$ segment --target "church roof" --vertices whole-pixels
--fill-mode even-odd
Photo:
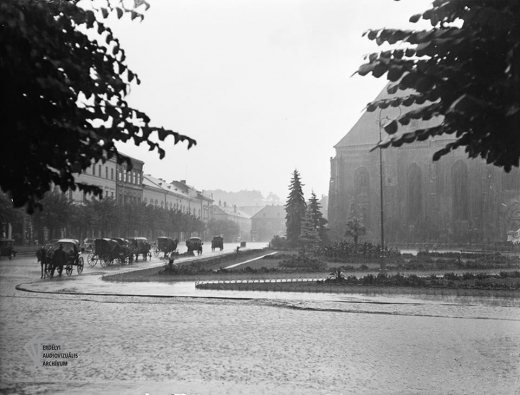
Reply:
[[[379,121],[381,116],[382,126],[390,119],[392,119],[411,110],[421,107],[420,105],[414,104],[408,107],[403,106],[397,107],[390,106],[383,110],[377,109],[372,112],[365,111],[352,128],[333,148],[347,147],[359,145],[368,145],[372,147],[376,145],[380,140],[379,133]],[[374,100],[375,101],[387,98],[408,96],[414,92],[411,89],[405,90],[399,90],[394,94],[388,94],[386,85]],[[421,127],[428,126],[432,126],[439,121],[433,119],[427,122],[421,121]],[[381,139],[384,140],[388,135],[382,128],[381,133]],[[399,130],[403,129],[401,124]]]

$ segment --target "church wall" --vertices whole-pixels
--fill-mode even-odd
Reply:
[[[503,190],[503,170],[486,164],[482,159],[468,159],[463,149],[450,153],[437,162],[432,162],[432,155],[447,142],[442,140],[383,150],[384,183],[385,239],[387,243],[414,243],[433,242],[445,244],[462,243],[493,243],[507,239],[507,233],[518,224],[520,229],[520,185],[516,187],[516,176],[520,180],[520,169],[513,169],[513,178],[505,181],[511,190]],[[369,152],[371,145],[350,147],[339,147],[335,158],[331,158],[331,181],[329,215],[331,228],[344,226],[348,217],[354,213],[359,217],[362,210],[367,231],[366,240],[378,243],[380,239],[379,151]],[[356,179],[365,168],[368,173],[368,187],[360,191]],[[460,208],[454,212],[454,207]]]

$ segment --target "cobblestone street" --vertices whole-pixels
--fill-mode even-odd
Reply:
[[[347,307],[346,303],[251,300],[238,300],[71,295],[28,293],[15,290],[15,285],[39,279],[39,269],[33,257],[19,257],[12,261],[0,260],[0,298],[1,302],[0,349],[1,392],[9,394],[196,394],[347,394],[486,393],[505,394],[518,393],[520,372],[520,314],[518,306],[509,302],[469,309],[459,305],[431,305],[434,316],[423,316],[425,307],[392,305],[379,307],[360,303]],[[78,357],[67,360],[67,366],[36,366],[23,347],[38,333],[49,334],[53,343],[60,346],[63,352],[77,353]],[[93,275],[97,270],[90,268],[81,275]]]

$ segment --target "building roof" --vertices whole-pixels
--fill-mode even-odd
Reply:
[[[166,192],[173,194],[183,195],[185,198],[187,194],[182,191],[178,189],[173,185],[166,182],[165,180],[159,179],[147,174],[143,175],[143,187],[152,187],[160,190]]]
[[[381,115],[381,123],[384,125],[388,119],[392,119],[411,110],[421,107],[422,105],[414,104],[408,107],[403,106],[397,107],[390,106],[382,110],[377,109],[372,112],[365,111],[348,133],[333,147],[336,148],[359,145],[368,145],[371,147],[375,146],[380,140],[379,135],[379,118]],[[399,90],[394,94],[388,94],[386,85],[374,100],[375,101],[388,98],[408,96],[414,92],[412,89],[404,90]],[[440,119],[431,119],[433,120],[420,122],[421,127],[430,127],[439,123]],[[387,134],[382,128],[381,133],[382,140],[386,140]],[[404,128],[400,125],[398,134],[402,133]]]
[[[118,150],[118,152],[120,155],[130,159],[133,163],[134,162],[141,164],[144,164],[145,162],[141,160],[135,158],[122,152]]]
[[[266,206],[259,211],[252,217],[251,216],[252,219],[267,218],[274,219],[285,218],[286,215],[285,206],[273,205],[269,205],[271,206]]]
[[[222,215],[223,214],[236,217],[247,218],[247,219],[251,218],[251,216],[244,212],[240,210],[234,206],[229,206],[223,207],[225,206],[212,205],[211,208],[213,211],[218,210],[221,212],[218,214]]]

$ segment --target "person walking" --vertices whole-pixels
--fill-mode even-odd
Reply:
[[[67,263],[67,256],[64,250],[63,249],[63,244],[60,244],[59,249],[54,252],[52,259],[52,264],[51,277],[53,277],[55,269],[58,267],[58,271],[60,277],[61,275],[63,270],[63,266]]]
[[[176,255],[177,255],[176,251],[174,250],[175,251],[171,251],[168,256],[168,260],[169,270],[172,271]]]

